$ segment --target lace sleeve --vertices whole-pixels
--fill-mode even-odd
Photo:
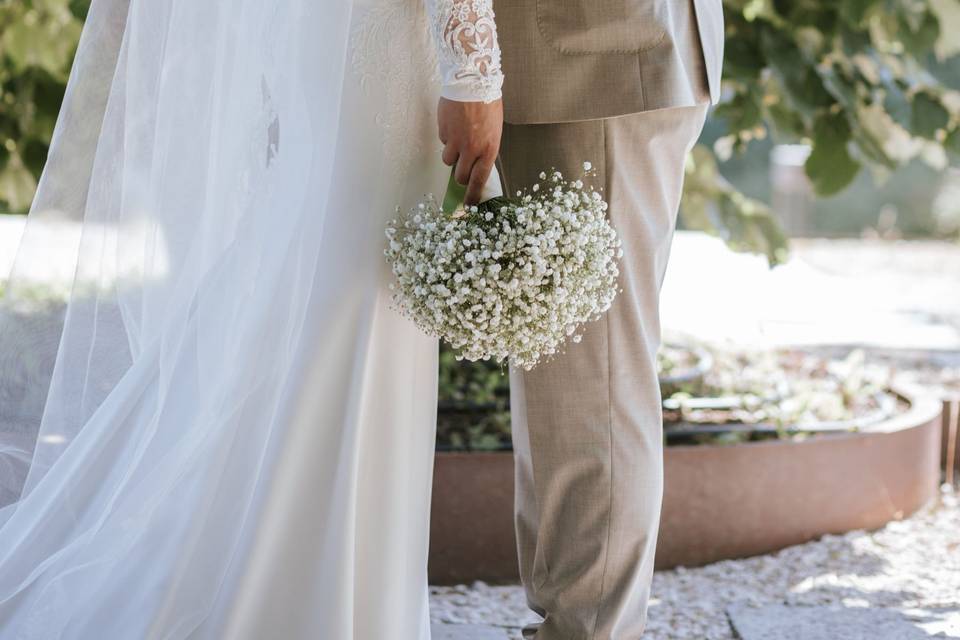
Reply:
[[[431,17],[433,35],[439,51],[439,66],[443,83],[441,95],[451,100],[490,102],[500,98],[503,79],[500,63],[500,51],[497,37],[492,0],[426,0]]]

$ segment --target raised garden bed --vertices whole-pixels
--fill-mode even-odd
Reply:
[[[666,425],[665,489],[657,558],[657,567],[694,566],[722,559],[763,553],[833,533],[879,526],[912,513],[934,497],[940,476],[941,419],[942,405],[936,396],[889,387],[876,388],[862,379],[846,388],[848,412],[828,402],[821,410],[781,411],[781,415],[801,416],[794,425],[778,418],[764,402],[749,401],[747,409],[725,405],[721,410],[741,413],[740,419],[725,423],[688,406],[685,418]],[[431,544],[431,580],[434,584],[517,580],[513,523],[513,465],[510,451],[439,452],[435,468]],[[708,375],[703,371],[685,380],[709,384]],[[856,362],[845,360],[847,371],[859,370]],[[806,391],[818,397],[816,389]]]

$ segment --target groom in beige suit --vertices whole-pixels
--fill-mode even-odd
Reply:
[[[499,150],[500,175],[508,193],[533,185],[539,173],[555,167],[572,180],[582,175],[584,162],[590,161],[598,172],[588,179],[606,195],[611,220],[623,240],[620,292],[608,314],[586,327],[581,343],[568,343],[565,353],[527,372],[511,370],[512,425],[516,465],[516,527],[521,576],[530,606],[545,619],[523,633],[538,640],[638,640],[643,632],[652,575],[663,485],[661,400],[655,362],[660,340],[658,299],[677,215],[687,153],[701,132],[708,106],[719,98],[723,39],[722,0],[493,0],[503,66],[502,102],[439,101],[438,118],[444,161],[456,166],[455,177],[467,187],[466,203],[476,203]],[[476,19],[476,27],[456,32],[475,39],[460,43],[484,62],[487,72],[496,67],[489,23]],[[475,18],[490,11],[484,0],[476,0],[459,20]]]
[[[722,0],[494,0],[505,78],[503,89],[504,125],[500,157],[501,173],[508,193],[532,185],[540,171],[555,167],[569,178],[580,177],[584,160],[599,169],[593,183],[607,196],[611,220],[623,239],[622,290],[607,315],[587,326],[581,343],[567,345],[565,353],[527,372],[511,370],[513,434],[516,463],[516,527],[521,575],[529,605],[545,619],[523,633],[538,640],[638,640],[643,632],[654,562],[662,492],[662,416],[656,364],[660,335],[658,296],[668,257],[682,186],[685,156],[701,132],[708,106],[719,97],[723,39]]]

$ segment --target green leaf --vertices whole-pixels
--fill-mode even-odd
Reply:
[[[858,159],[893,170],[898,166],[899,162],[888,154],[885,144],[891,134],[891,121],[886,113],[881,109],[861,108],[847,114],[851,138],[855,144],[849,151]]]
[[[48,144],[36,139],[32,139],[21,145],[20,153],[23,163],[30,172],[35,176],[39,176],[42,170],[46,160],[48,148]]]
[[[719,105],[715,110],[714,116],[725,121],[729,131],[736,132],[750,130],[763,125],[763,114],[761,104],[764,96],[759,91],[751,89],[734,95],[730,100]]]
[[[682,203],[680,214],[686,228],[699,230],[721,237],[732,250],[765,254],[771,266],[784,262],[788,256],[788,242],[771,211],[766,205],[743,195],[727,182],[720,173],[714,156],[707,146],[700,144],[695,146],[688,158]]]
[[[900,20],[900,28],[897,34],[897,38],[907,51],[916,57],[921,57],[932,51],[940,36],[940,25],[937,16],[924,8],[922,12],[917,12],[910,8],[902,8],[899,16]]]
[[[785,141],[795,142],[806,135],[806,124],[799,113],[784,105],[782,101],[777,101],[769,106],[766,111],[768,117],[774,129],[774,133],[778,140]]]
[[[89,0],[70,0],[69,7],[70,12],[77,18],[81,20],[85,20],[89,9]]]
[[[0,37],[0,47],[10,59],[16,70],[21,72],[30,67],[38,67],[60,80],[65,81],[70,63],[81,28],[80,22],[73,18],[63,24],[52,20],[45,22],[39,18],[16,20],[6,28]]]
[[[831,96],[847,110],[855,110],[862,101],[857,92],[857,83],[845,73],[837,65],[828,67],[818,68],[817,71],[823,83],[823,87],[829,92]]]
[[[862,167],[850,154],[847,146],[851,138],[850,126],[842,114],[828,114],[818,119],[814,126],[814,137],[812,151],[805,165],[805,170],[813,185],[816,192],[821,195],[831,195],[840,191],[853,181]]]
[[[869,31],[854,30],[845,27],[840,30],[840,40],[843,51],[848,57],[870,50],[872,47],[871,37]]]
[[[960,127],[956,127],[951,131],[949,132],[944,141],[944,146],[950,157],[953,162],[960,164]]]
[[[786,97],[794,109],[801,111],[804,116],[810,117],[820,108],[827,107],[834,102],[813,65],[806,61],[802,53],[794,43],[771,31],[766,31],[762,40],[763,52],[767,58],[771,69],[784,89]]]
[[[744,34],[740,37],[730,40],[725,44],[723,66],[723,74],[725,78],[746,81],[758,78],[765,66],[765,60],[762,54],[756,37],[757,31],[751,26],[749,33]]]
[[[911,103],[904,90],[896,81],[884,77],[884,90],[883,107],[895,122],[906,128],[910,128],[911,124],[912,112]]]
[[[837,8],[842,18],[852,27],[858,27],[863,24],[869,11],[879,4],[880,0],[843,0],[837,3]]]
[[[915,134],[930,139],[936,139],[937,131],[944,128],[949,124],[950,114],[937,97],[925,91],[921,91],[914,95],[912,102],[911,130]]]

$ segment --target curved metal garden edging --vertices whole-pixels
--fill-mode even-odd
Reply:
[[[657,555],[657,567],[696,566],[720,560],[769,552],[831,533],[874,528],[911,514],[935,497],[939,480],[942,403],[936,397],[899,389],[895,390],[909,401],[909,410],[859,432],[823,434],[803,440],[773,440],[727,445],[679,445],[665,448],[665,488]],[[439,453],[436,460],[431,528],[430,578],[433,584],[462,583],[480,579],[495,582],[517,580],[513,516],[513,464],[510,452],[490,453]]]
[[[941,402],[931,395],[897,392],[911,403],[909,410],[858,432],[822,434],[801,441],[772,440],[727,446],[671,446],[666,451],[665,489],[657,557],[657,568],[701,565],[723,559],[761,554],[814,539],[825,534],[876,528],[914,512],[936,496],[940,474]]]

